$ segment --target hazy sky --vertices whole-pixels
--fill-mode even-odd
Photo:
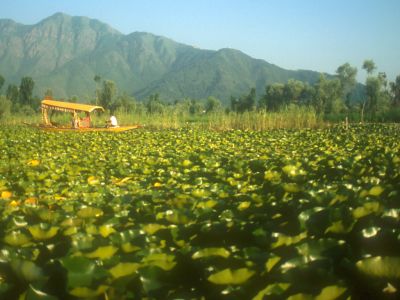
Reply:
[[[358,68],[359,80],[364,80],[365,72],[361,67],[364,59],[374,59],[379,72],[386,72],[391,81],[400,73],[400,0],[195,0],[27,0],[0,0],[0,18],[9,18],[24,24],[33,24],[57,12],[62,12],[75,16],[85,16],[98,19],[125,34],[137,31],[143,31],[168,37],[176,41],[205,49],[236,48],[255,58],[259,58],[287,69],[307,69],[323,72],[334,73],[338,66],[346,62]]]

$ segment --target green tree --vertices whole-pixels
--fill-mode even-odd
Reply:
[[[35,84],[33,79],[30,77],[26,76],[21,79],[21,81],[19,89],[19,101],[21,105],[27,105],[32,107],[33,106],[32,99],[32,95],[33,89]]]
[[[4,84],[5,80],[3,76],[1,74],[0,77],[0,92]]]
[[[348,63],[345,63],[337,68],[336,73],[338,78],[340,82],[342,97],[344,101],[349,108],[350,105],[350,98],[351,92],[354,88],[356,84],[356,82],[357,68],[353,67]]]
[[[102,89],[99,96],[99,101],[100,105],[104,107],[106,109],[110,109],[112,105],[114,98],[115,94],[116,96],[117,89],[114,81],[108,80],[104,80],[103,83]]]
[[[372,75],[373,71],[374,72],[376,68],[376,66],[373,60],[371,59],[366,59],[368,60],[364,60],[362,68],[366,71],[368,75]]]
[[[389,110],[389,92],[387,89],[387,78],[385,73],[381,72],[376,76],[372,76],[373,72],[376,68],[375,63],[371,60],[365,60],[363,66],[367,73],[367,77],[365,86],[366,98],[362,106],[361,113],[361,120],[364,121],[364,111],[368,114],[371,119],[375,120],[378,114],[382,115]]]
[[[6,91],[6,97],[11,101],[13,105],[16,105],[19,99],[19,91],[18,86],[11,84],[9,84]]]
[[[284,93],[284,98],[286,103],[290,103],[299,104],[302,93],[304,88],[304,84],[303,82],[298,80],[291,79],[285,84]]]
[[[284,93],[285,85],[281,83],[274,83],[272,84],[267,86],[265,90],[265,94],[260,98],[259,103],[259,108],[264,109],[266,109],[270,111],[277,111],[284,103],[285,105]]]
[[[214,97],[211,96],[207,98],[205,105],[205,109],[207,113],[217,112],[221,110],[222,106],[221,101],[218,99]]]
[[[146,108],[147,112],[151,114],[162,113],[164,110],[164,106],[159,97],[159,95],[157,92],[156,94],[150,95],[150,96],[146,104]]]
[[[334,79],[328,80],[322,73],[314,87],[315,88],[315,92],[312,103],[316,110],[317,114],[322,115],[336,114],[341,112],[344,108],[343,101],[341,97],[341,85],[339,79]]]
[[[392,94],[392,99],[391,103],[393,106],[400,107],[400,75],[398,75],[395,80],[395,81],[390,83],[390,90]]]
[[[96,100],[95,99],[95,104],[98,105],[99,101],[99,95],[100,93],[98,85],[101,83],[101,77],[99,75],[95,75],[94,78],[93,78],[96,84],[95,94]]]

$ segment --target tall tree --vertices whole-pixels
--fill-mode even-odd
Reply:
[[[21,80],[19,91],[19,102],[23,105],[27,105],[32,106],[32,94],[35,83],[31,77],[25,76],[27,77],[23,77]]]
[[[393,106],[400,107],[400,75],[398,75],[395,80],[395,81],[390,83],[390,88],[392,95],[392,99],[391,103]]]
[[[0,77],[0,90],[1,90],[4,84],[5,80],[3,76],[1,74]]]
[[[99,75],[95,75],[94,78],[93,78],[96,83],[96,87],[95,94],[96,97],[95,104],[98,105],[99,99],[99,93],[100,93],[98,85],[101,83],[101,77]]]
[[[117,89],[114,81],[108,80],[104,80],[103,83],[102,89],[100,93],[99,98],[100,105],[107,109],[111,108],[111,106],[117,91]]]
[[[270,111],[277,111],[285,102],[284,95],[284,91],[285,85],[281,83],[274,83],[272,84],[267,86],[265,90],[265,94],[260,98],[259,105],[260,108],[269,110]]]
[[[347,106],[349,106],[350,102],[350,95],[356,83],[357,68],[353,67],[348,63],[345,63],[337,68],[336,73],[341,85],[342,95],[343,99]]]
[[[284,89],[284,93],[286,101],[286,102],[291,103],[299,104],[301,95],[304,88],[304,84],[302,81],[291,79],[289,79]]]
[[[364,60],[362,68],[366,71],[369,76],[375,71],[376,67],[376,66],[373,60],[371,59],[366,59],[368,60]]]
[[[220,100],[212,96],[208,97],[205,105],[205,109],[207,113],[215,112],[221,110],[222,106]]]
[[[11,84],[9,84],[6,91],[6,97],[11,101],[13,105],[16,105],[19,99],[19,91],[18,86]]]

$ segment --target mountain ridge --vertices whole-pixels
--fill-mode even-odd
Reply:
[[[0,19],[0,72],[6,79],[8,83],[18,84],[21,77],[30,75],[36,83],[35,93],[41,95],[50,87],[57,98],[66,98],[76,96],[86,99],[93,98],[96,85],[93,79],[95,75],[115,81],[119,89],[142,100],[152,94],[159,93],[162,99],[172,101],[184,98],[203,98],[214,96],[227,103],[231,96],[239,96],[248,92],[252,87],[256,87],[258,94],[263,93],[266,85],[276,82],[286,82],[289,78],[315,83],[320,73],[306,70],[287,70],[261,59],[255,59],[239,50],[228,48],[216,50],[199,49],[165,37],[145,32],[133,32],[129,34],[123,34],[109,25],[98,20],[86,17],[72,16],[62,13],[57,13],[31,25],[24,25],[9,19]]]

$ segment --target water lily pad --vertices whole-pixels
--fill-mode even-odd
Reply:
[[[28,245],[31,241],[30,237],[22,232],[17,230],[18,231],[13,231],[7,234],[4,238],[4,242],[12,246],[23,246]]]
[[[92,218],[99,217],[103,215],[103,211],[101,209],[94,207],[84,207],[77,212],[77,216],[84,219],[88,218]]]
[[[98,289],[92,289],[85,287],[76,287],[69,291],[70,294],[76,297],[83,298],[93,298],[98,296],[104,293],[108,290],[109,286],[103,285],[101,285],[96,288]]]
[[[333,300],[339,298],[342,294],[346,292],[347,289],[343,287],[335,285],[331,285],[333,286],[328,286],[322,289],[321,293],[314,298],[316,300],[326,300],[331,299]]]
[[[255,272],[247,268],[242,268],[234,270],[228,268],[216,273],[215,273],[211,275],[207,278],[208,280],[209,281],[215,284],[222,285],[231,285],[229,284],[236,285],[241,284],[245,282],[255,274]]]
[[[192,256],[193,259],[198,259],[206,257],[215,256],[219,256],[225,258],[229,257],[230,256],[230,252],[224,248],[205,248],[201,250],[195,252]]]
[[[23,280],[27,282],[34,282],[40,280],[45,279],[45,277],[42,269],[33,262],[31,261],[23,260],[19,259],[15,259],[13,260],[12,260],[10,265],[15,273]]]
[[[378,277],[384,277],[394,279],[400,279],[400,257],[392,257],[386,256],[388,257],[375,256],[377,257],[371,257],[360,260],[355,264],[358,270],[367,275]]]
[[[49,226],[46,224],[41,223],[33,226],[29,226],[28,229],[31,234],[35,240],[45,240],[53,238],[57,233],[59,229],[59,227],[53,226]]]
[[[60,260],[62,266],[66,269],[67,273],[68,287],[90,286],[94,280],[95,276],[96,266],[95,262],[84,257],[80,256],[75,256],[73,257],[65,257]]]
[[[144,265],[155,266],[156,266],[166,271],[168,271],[172,269],[176,266],[175,257],[176,256],[166,254],[164,253],[152,253],[145,257],[144,257],[142,261],[143,261]]]
[[[290,284],[288,283],[275,283],[268,285],[268,286],[259,292],[257,294],[252,300],[263,300],[264,298],[264,296],[275,295],[280,295],[286,291],[290,286]]]
[[[103,260],[111,258],[118,250],[119,249],[111,245],[108,246],[103,246],[98,248],[92,252],[86,254],[85,253],[86,257],[93,258],[98,258]]]
[[[118,264],[109,270],[113,277],[115,279],[133,274],[137,271],[140,266],[140,264],[136,263],[120,263]]]

